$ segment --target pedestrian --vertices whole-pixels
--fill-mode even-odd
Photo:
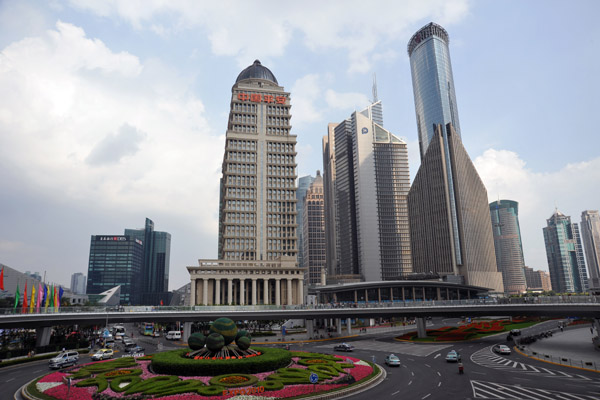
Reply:
[[[459,374],[463,374],[464,372],[464,367],[462,363],[460,362],[458,362],[458,366]]]

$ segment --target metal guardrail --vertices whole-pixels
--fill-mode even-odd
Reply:
[[[596,361],[589,361],[569,358],[569,357],[547,354],[543,352],[538,352],[534,351],[526,346],[518,346],[519,351],[530,357],[540,360],[544,361],[548,361],[557,364],[568,366],[581,368],[588,369],[600,372],[600,363]]]
[[[346,303],[333,303],[313,305],[243,305],[178,306],[83,306],[52,308],[42,309],[39,313],[35,312],[31,313],[29,311],[22,313],[20,308],[0,308],[0,318],[4,315],[35,314],[52,314],[91,313],[104,314],[130,312],[140,313],[167,312],[187,312],[200,311],[204,312],[247,311],[288,310],[335,309],[377,308],[420,307],[486,305],[491,307],[498,306],[524,304],[522,305],[573,304],[600,304],[600,296],[539,296],[539,297],[456,300],[394,301]]]

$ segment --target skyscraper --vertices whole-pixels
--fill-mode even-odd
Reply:
[[[79,272],[77,273],[72,274],[71,279],[71,284],[70,288],[73,293],[78,294],[85,294],[86,292],[86,287],[87,283],[86,276],[82,273]]]
[[[525,292],[527,287],[524,271],[525,266],[522,245],[518,215],[518,202],[510,200],[499,200],[489,204],[494,241],[496,260],[499,271],[502,273],[504,289],[507,294],[519,294]]]
[[[171,237],[170,233],[164,232],[154,231],[154,222],[146,217],[144,229],[125,229],[124,234],[140,240],[143,244],[144,248],[144,254],[143,269],[141,277],[142,283],[141,303],[148,305],[154,305],[168,304],[169,300],[168,286],[169,282],[170,252]]]
[[[587,210],[582,212],[581,221],[581,232],[585,249],[585,253],[590,279],[589,284],[590,290],[600,291],[600,215],[598,210]]]
[[[310,285],[321,284],[321,272],[326,266],[325,225],[323,186],[323,180],[319,171],[317,171],[317,176],[311,184],[306,192],[303,204],[304,206],[302,228],[304,233],[303,266],[307,271],[307,278],[305,281]]]
[[[141,305],[142,277],[144,254],[144,247],[141,240],[128,236],[109,236],[93,235],[91,241],[88,270],[87,295],[99,294],[117,286],[121,286],[120,293],[121,304]]]
[[[339,225],[337,210],[335,193],[336,179],[335,144],[334,135],[337,124],[333,123],[328,123],[328,134],[324,136],[322,140],[323,152],[323,179],[324,201],[325,227],[326,256],[327,274],[330,276],[338,274],[338,257],[339,245],[337,229]]]
[[[296,196],[297,204],[296,202],[297,219],[298,231],[297,229],[298,245],[298,265],[303,267],[304,263],[303,259],[304,255],[303,237],[304,233],[302,227],[303,222],[304,218],[303,216],[304,208],[304,199],[308,189],[312,183],[316,179],[309,175],[308,176],[300,177],[298,180],[298,186]]]
[[[543,230],[550,276],[553,290],[559,292],[580,293],[588,289],[587,281],[587,277],[581,240],[577,223],[572,223],[571,218],[556,210],[552,216],[547,220],[547,226]]]
[[[548,291],[552,290],[551,280],[549,275],[547,272],[540,270],[534,270],[532,268],[525,266],[524,271],[526,280],[527,290],[538,291]]]
[[[382,106],[380,100],[359,112],[354,112],[350,118],[338,124],[334,127],[335,153],[335,202],[328,203],[336,207],[338,225],[336,231],[339,246],[337,275],[356,275],[367,281],[391,280],[411,271],[410,241],[409,236],[406,198],[410,185],[409,179],[407,146],[405,142],[381,126],[382,118]]]
[[[421,164],[408,196],[413,264],[414,272],[436,272],[446,276],[453,276],[471,285],[488,287],[496,291],[503,291],[502,280],[496,264],[487,197],[487,191],[462,144],[449,50],[449,38],[447,32],[439,25],[430,23],[413,35],[407,49],[410,60],[421,160]]]
[[[291,134],[290,94],[284,91],[271,71],[257,60],[239,74],[232,88],[220,187],[218,260],[199,260],[199,266],[187,266],[192,283],[190,290],[191,304],[298,304],[303,302],[304,270],[297,265],[297,229],[296,166],[295,155],[296,136]]]

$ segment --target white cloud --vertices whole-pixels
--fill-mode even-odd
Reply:
[[[325,98],[327,103],[330,108],[343,110],[352,109],[356,110],[363,109],[370,104],[369,100],[367,96],[361,93],[355,93],[351,92],[347,93],[339,93],[333,90],[328,89],[325,94]]]
[[[293,95],[293,123],[300,125],[320,121],[323,117],[316,103],[320,101],[321,91],[318,74],[309,74],[298,79],[292,87],[291,92]]]
[[[113,52],[100,40],[86,37],[82,28],[59,21],[55,28],[40,36],[27,38],[11,44],[0,52],[0,89],[11,96],[0,96],[0,158],[16,171],[22,171],[24,183],[39,188],[45,196],[65,202],[83,200],[91,209],[106,210],[117,207],[120,211],[145,209],[150,214],[159,212],[204,221],[198,228],[213,235],[217,225],[214,212],[218,207],[218,198],[210,197],[198,199],[195,193],[217,192],[219,172],[222,149],[222,138],[213,134],[204,117],[204,106],[199,99],[190,94],[188,82],[156,60],[149,60],[143,63],[134,55],[124,52]]]
[[[553,214],[555,205],[566,215],[570,215],[573,222],[580,222],[581,212],[587,209],[597,209],[600,196],[600,187],[595,183],[600,182],[600,157],[584,162],[568,164],[553,172],[540,173],[530,170],[516,152],[490,149],[474,160],[477,169],[487,188],[490,202],[499,198],[519,201],[519,215],[525,258],[528,265],[537,269],[541,268],[547,270],[547,263],[542,228],[546,226],[546,220]]]
[[[316,0],[299,2],[286,2],[285,6],[279,1],[235,1],[201,2],[188,0],[170,1],[159,1],[78,0],[71,3],[76,7],[86,9],[98,15],[109,16],[115,15],[127,21],[137,29],[150,29],[160,33],[202,28],[206,30],[214,54],[236,57],[240,67],[246,66],[253,58],[267,59],[282,55],[295,34],[301,35],[304,43],[310,50],[326,52],[343,49],[348,55],[347,71],[363,73],[371,70],[372,54],[378,47],[385,50],[390,45],[394,45],[398,39],[406,40],[414,23],[426,19],[431,19],[443,24],[457,23],[468,14],[468,0],[413,0],[400,2],[392,0],[366,2],[361,0],[324,2]]]

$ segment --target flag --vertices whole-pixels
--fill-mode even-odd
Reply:
[[[22,306],[22,310],[21,311],[22,313],[26,313],[28,308],[27,293],[27,281],[24,290]]]
[[[30,304],[29,313],[33,313],[33,311],[35,303],[35,295],[36,291],[35,288],[35,284],[32,284],[31,293],[31,299]]]
[[[16,308],[18,304],[20,296],[19,287],[17,282],[17,287],[15,295],[14,311],[16,311]]]
[[[2,267],[2,269],[0,273],[0,290],[4,290],[4,267]]]
[[[54,286],[52,285],[49,290],[48,295],[48,305],[49,307],[53,307],[54,305]]]
[[[161,298],[160,303],[160,305],[163,306],[163,301]]]
[[[59,307],[58,294],[58,288],[56,287],[54,287],[54,291],[53,298],[55,310]]]
[[[62,298],[64,291],[62,287],[59,287],[58,297],[58,301],[59,307],[60,307],[62,300]]]
[[[38,292],[36,308],[36,313],[39,313],[40,311],[41,302],[43,290],[42,288],[42,284],[40,282]]]
[[[46,309],[47,309],[47,299],[48,289],[44,282],[44,289],[42,302],[42,306]]]

